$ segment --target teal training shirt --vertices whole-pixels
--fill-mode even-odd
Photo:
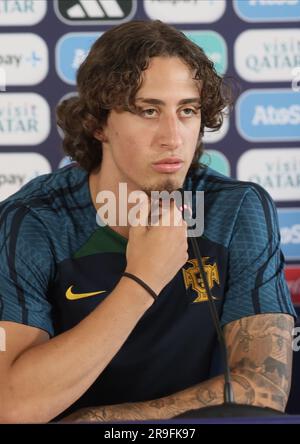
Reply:
[[[100,227],[96,221],[96,212],[91,200],[87,173],[76,164],[51,174],[38,177],[0,204],[0,320],[11,321],[43,329],[52,337],[74,327],[107,297],[117,284],[126,266],[126,239],[108,227]],[[261,313],[287,313],[295,315],[283,273],[284,259],[280,249],[280,240],[276,209],[269,195],[259,185],[234,180],[221,175],[209,168],[199,168],[185,180],[184,190],[204,190],[205,208],[205,222],[204,233],[198,240],[209,284],[216,303],[222,325],[241,318]],[[163,290],[158,299],[142,317],[120,350],[98,378],[87,391],[68,411],[72,411],[80,407],[142,401],[163,397],[196,384],[208,378],[215,342],[215,331],[211,319],[206,295],[193,254],[189,250],[189,260]]]

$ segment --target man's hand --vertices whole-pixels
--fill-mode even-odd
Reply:
[[[164,211],[160,208],[161,213],[158,221],[154,226],[143,226],[131,227],[129,233],[129,239],[126,253],[127,261],[127,266],[125,271],[133,274],[142,279],[158,294],[172,279],[188,259],[187,226],[186,222],[182,219],[182,215],[172,200],[170,206]],[[146,215],[143,207],[150,207],[147,197],[143,202],[141,210],[145,215],[145,225],[148,221],[149,211]]]

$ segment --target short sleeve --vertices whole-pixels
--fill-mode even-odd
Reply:
[[[12,202],[0,205],[0,321],[11,321],[43,329],[53,336],[53,325],[51,315],[51,305],[47,298],[48,288],[54,273],[54,258],[50,240],[45,227],[33,211],[21,204]]]
[[[286,313],[296,316],[291,300],[289,290],[284,275],[284,257],[280,249],[280,235],[276,208],[269,194],[259,186],[253,184],[246,192],[238,212],[229,246],[228,278],[224,304],[220,323],[224,325],[230,322],[244,317],[262,313]]]

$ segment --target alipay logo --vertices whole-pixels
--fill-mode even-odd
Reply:
[[[242,19],[248,22],[281,22],[296,21],[300,20],[300,0],[234,0],[234,8],[238,16]]]
[[[216,69],[218,73],[222,75],[226,72],[228,64],[228,57],[227,46],[225,41],[223,37],[219,34],[213,31],[184,31],[185,35],[192,41],[204,50],[209,59],[213,61]]]
[[[15,33],[13,34],[0,34],[0,68],[5,69],[6,73],[7,85],[20,85],[24,86],[31,85],[35,85],[41,82],[46,76],[48,72],[48,48],[44,40],[39,35],[28,33]]]
[[[298,201],[300,194],[300,148],[284,148],[280,149],[255,149],[246,151],[239,159],[237,165],[237,176],[239,180],[255,182],[259,184],[268,191],[275,201]]]
[[[93,43],[100,37],[101,33],[68,33],[60,38],[56,46],[55,54],[56,68],[58,74],[62,80],[71,85],[75,85],[76,81],[76,74],[79,67],[86,57]]]
[[[144,0],[144,9],[149,18],[154,20],[157,19],[171,23],[211,23],[220,19],[223,15],[226,8],[226,4],[225,0],[163,0],[165,1],[157,0]]]
[[[97,24],[116,24],[131,20],[135,14],[137,9],[137,0],[59,0],[55,0],[54,6],[56,14],[60,20],[68,24],[80,24],[84,25]]]
[[[296,208],[289,209],[278,209],[278,214],[279,222],[281,237],[281,244],[282,250],[284,255],[287,260],[300,260],[300,209]]]
[[[237,101],[236,112],[236,120],[237,128],[242,137],[250,141],[298,141],[300,137],[300,108],[299,93],[293,91],[288,89],[262,89],[260,90],[250,90],[242,94]]]
[[[275,82],[292,81],[292,70],[296,67],[300,65],[300,55],[299,51],[300,43],[300,28],[293,29],[271,29],[249,30],[241,33],[237,39],[234,46],[234,56],[235,66],[238,73],[242,78],[250,82]]]
[[[46,174],[51,172],[51,168],[47,159],[42,155],[35,153],[31,153],[0,153],[0,202],[19,190],[23,186],[32,179],[42,174]]]
[[[76,74],[79,67],[87,56],[92,45],[102,34],[98,32],[74,32],[62,36],[57,43],[55,51],[55,58],[56,70],[59,76],[63,81],[72,85],[76,85]]]
[[[5,26],[31,26],[36,24],[40,22],[44,17],[46,13],[47,7],[46,0],[4,0],[0,0],[0,25]]]
[[[6,146],[9,145],[36,145],[41,143],[47,138],[50,131],[50,112],[49,105],[43,97],[34,93],[4,93],[0,95],[0,145]]]

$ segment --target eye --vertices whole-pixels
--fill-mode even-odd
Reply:
[[[141,111],[141,115],[147,118],[152,118],[157,116],[157,110],[153,108],[147,108],[149,109],[145,109]]]
[[[192,108],[184,108],[180,110],[180,115],[183,117],[190,117],[194,115],[198,115],[199,113],[199,109],[201,108],[196,109]]]

